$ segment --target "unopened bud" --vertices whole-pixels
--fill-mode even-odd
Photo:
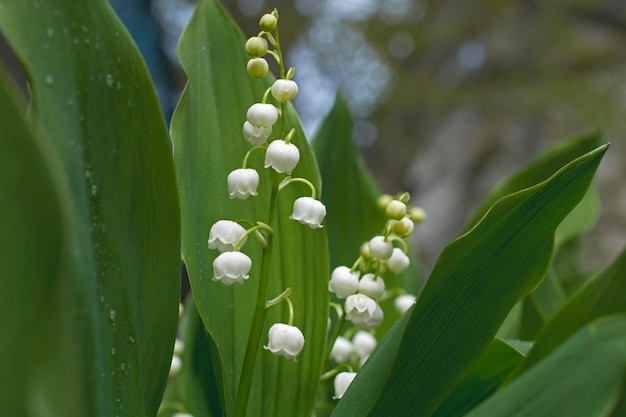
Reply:
[[[253,57],[262,57],[267,53],[268,49],[268,45],[266,39],[259,37],[254,36],[248,39],[245,45],[246,52]]]
[[[253,58],[248,61],[247,65],[247,69],[248,75],[252,78],[264,78],[268,74],[269,68],[267,61],[263,58]]]
[[[402,219],[405,215],[407,210],[406,206],[403,202],[396,200],[391,200],[386,207],[386,215],[390,218],[394,220],[398,220]]]
[[[424,209],[420,207],[410,207],[409,212],[409,216],[412,221],[416,223],[420,223],[424,221],[427,217],[426,213]]]
[[[401,237],[409,237],[412,233],[414,228],[414,224],[412,220],[407,217],[404,217],[400,220],[393,220],[391,226],[391,231],[395,234]]]
[[[382,194],[384,195],[379,196],[377,200],[377,204],[380,209],[385,211],[387,207],[390,202],[394,200],[394,199],[391,195],[387,194]]]
[[[259,22],[260,29],[266,32],[270,32],[274,30],[276,28],[277,24],[277,19],[274,15],[270,14],[264,14],[261,18]]]

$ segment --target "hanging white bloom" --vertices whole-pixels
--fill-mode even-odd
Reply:
[[[330,353],[330,357],[337,363],[343,363],[348,361],[351,354],[355,351],[351,342],[345,338],[339,335],[335,341],[332,348]]]
[[[182,362],[181,358],[177,355],[173,355],[170,366],[169,375],[167,376],[172,377],[178,374],[180,371],[182,367]]]
[[[362,276],[359,282],[358,291],[362,294],[366,295],[372,299],[377,300],[381,298],[385,291],[385,285],[384,280],[380,277],[378,277],[374,274],[369,273]]]
[[[295,359],[298,354],[302,351],[305,341],[302,332],[296,327],[281,323],[277,323],[272,325],[268,333],[268,345],[264,346],[265,349],[278,356],[283,356],[288,359]]]
[[[328,287],[329,291],[335,293],[338,298],[345,298],[356,293],[358,289],[359,279],[359,271],[351,272],[349,267],[344,266],[340,266],[335,268],[331,274],[331,278]]]
[[[257,196],[257,189],[259,182],[259,176],[256,170],[248,168],[240,168],[234,170],[228,175],[227,180],[228,190],[230,199],[246,199],[249,195]]]
[[[393,249],[393,245],[390,241],[386,241],[383,236],[376,236],[369,241],[369,250],[370,256],[384,261],[390,258],[392,254]]]
[[[254,126],[263,128],[270,127],[278,120],[278,111],[274,105],[270,104],[259,103],[255,103],[248,109],[247,114],[247,120]]]
[[[278,102],[283,103],[287,101],[292,100],[297,96],[298,92],[298,87],[295,81],[282,79],[277,79],[273,84],[271,88],[271,92],[273,96]]]
[[[243,284],[244,280],[249,278],[248,274],[251,268],[252,262],[248,256],[240,252],[234,251],[236,252],[225,252],[219,255],[213,262],[214,276],[213,281],[220,281],[225,285],[229,286],[235,283]]]
[[[234,246],[238,239],[245,234],[246,230],[236,222],[228,220],[220,220],[211,227],[208,242],[208,247],[211,249],[217,249],[222,253],[234,250]],[[240,247],[244,245],[247,239],[247,237],[241,242]]]
[[[172,417],[195,417],[192,414],[188,413],[176,413],[171,416]]]
[[[351,321],[354,325],[368,330],[376,328],[382,323],[384,316],[381,307],[371,298],[363,294],[357,294],[347,297],[345,305],[346,318]]]
[[[334,380],[334,386],[335,394],[332,399],[341,399],[356,376],[358,374],[354,372],[342,372],[337,374]]]
[[[323,203],[310,197],[300,197],[294,201],[293,212],[289,219],[298,221],[302,224],[307,225],[312,229],[321,228],[324,226],[320,225],[326,214],[326,209]]]
[[[293,144],[280,140],[275,140],[270,143],[266,151],[265,162],[265,168],[271,167],[279,173],[285,172],[290,175],[292,171],[296,166],[300,157],[299,149]]]
[[[180,356],[183,354],[184,348],[184,342],[180,339],[176,338],[175,340],[174,349],[174,354]]]
[[[402,314],[408,310],[416,301],[416,296],[411,294],[405,294],[399,296],[395,298],[394,302],[394,306],[398,312],[398,313]]]
[[[393,273],[397,275],[401,274],[409,267],[410,261],[408,257],[402,250],[398,248],[394,248],[391,256],[387,261],[387,268]]]
[[[352,340],[353,347],[355,352],[361,357],[365,356],[369,356],[372,351],[374,350],[377,345],[377,341],[375,337],[370,333],[365,331],[359,330],[354,336]]]
[[[391,231],[401,237],[409,237],[412,233],[414,229],[414,222],[410,218],[406,216],[399,220],[392,221],[391,226]]]
[[[271,134],[272,130],[271,126],[265,127],[258,127],[247,121],[243,124],[243,135],[246,140],[253,146],[262,145],[266,143],[267,139]]]

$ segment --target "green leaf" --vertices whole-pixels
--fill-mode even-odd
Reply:
[[[179,43],[179,57],[188,77],[188,83],[175,112],[171,128],[181,196],[183,235],[183,253],[197,307],[217,350],[214,360],[215,369],[220,369],[224,388],[221,406],[227,416],[232,414],[260,278],[262,253],[253,238],[242,248],[252,259],[250,278],[244,285],[225,286],[218,282],[212,282],[212,262],[218,253],[207,248],[207,238],[211,225],[221,219],[259,221],[268,222],[271,174],[263,168],[262,152],[254,152],[248,162],[248,166],[260,172],[259,195],[244,201],[228,199],[226,178],[229,172],[239,167],[249,145],[242,137],[242,128],[248,107],[261,99],[272,79],[250,80],[246,71],[245,39],[217,1],[203,0],[199,4]],[[294,290],[291,296],[295,310],[295,324],[304,332],[306,344],[296,363],[274,356],[260,347],[248,409],[249,415],[280,416],[310,416],[322,366],[328,313],[328,254],[325,229],[313,230],[289,219],[294,199],[309,192],[306,186],[296,183],[282,190],[279,195],[278,215],[274,230],[274,249],[270,272],[269,296],[274,297],[290,286]],[[293,110],[290,106],[287,128],[293,127],[297,130],[293,142],[299,147],[301,158],[292,176],[308,178],[319,188],[320,181],[315,159]],[[287,306],[283,303],[269,310],[265,324],[267,330],[272,323],[287,321]]]
[[[515,303],[535,288],[542,280],[548,267],[554,242],[554,229],[583,196],[606,149],[606,145],[573,161],[544,182],[499,200],[478,225],[444,249],[413,310],[387,383],[381,392],[369,387],[367,375],[357,378],[338,406],[346,405],[336,416],[349,415],[349,410],[358,410],[356,415],[383,415],[391,413],[406,415],[431,415],[453,390],[467,371],[484,350]],[[361,372],[367,371],[369,360]]]
[[[500,385],[511,371],[523,360],[524,356],[514,347],[503,341],[494,339],[483,353],[476,361],[450,395],[433,415],[437,417],[451,417],[462,416],[492,394]]]
[[[555,315],[544,327],[538,335],[535,343],[527,358],[518,371],[511,375],[509,380],[528,369],[548,355],[567,339],[587,323],[599,317],[615,313],[626,312],[626,250],[624,250],[611,266],[594,278],[591,282],[572,297]]]
[[[623,386],[624,371],[626,364],[626,315],[620,314],[597,319],[581,329],[553,352],[509,385],[492,396],[469,413],[465,417],[550,417],[559,415],[571,417],[608,416],[616,404]]]
[[[151,416],[156,414],[166,382],[177,323],[177,311],[180,282],[179,211],[173,163],[166,128],[149,75],[134,44],[106,1],[74,2],[51,0],[31,2],[0,0],[0,28],[24,66],[29,78],[33,123],[62,162],[61,187],[69,191],[63,205],[69,222],[64,249],[65,263],[62,273],[65,286],[60,320],[74,320],[73,324],[53,338],[57,328],[50,329],[46,343],[62,343],[57,340],[66,331],[78,339],[77,354],[65,360],[82,362],[81,390],[69,394],[83,398],[88,405],[87,415],[118,415]],[[37,388],[39,407],[35,414],[55,414],[53,405],[66,371],[63,362],[51,361],[46,354],[46,345],[42,344],[37,359],[41,366],[49,366],[48,372],[41,371]],[[31,207],[30,214],[41,207]]]
[[[589,152],[600,145],[603,135],[598,131],[571,138],[560,142],[540,154],[534,161],[512,176],[495,187],[491,194],[484,199],[472,218],[467,224],[465,229],[468,230],[476,224],[496,201],[505,196],[531,186],[545,180],[567,163],[585,153]],[[594,224],[597,213],[597,198],[591,190],[580,203],[582,207],[572,211],[570,215],[563,221],[557,230],[556,242],[557,246],[560,242],[589,228]]]
[[[50,307],[54,304],[61,281],[60,276],[63,260],[62,250],[65,224],[58,184],[60,173],[48,154],[46,144],[34,136],[24,117],[23,111],[24,103],[18,103],[16,90],[9,82],[4,69],[0,67],[0,125],[4,127],[0,140],[0,216],[0,253],[3,275],[0,285],[0,341],[0,386],[0,415],[19,417],[29,415],[36,406],[32,390],[34,384],[32,378],[37,368],[33,357],[39,343],[43,340],[44,324],[49,324]],[[63,406],[57,403],[52,409],[76,415],[80,414],[81,400],[62,396]],[[77,379],[76,368],[69,364],[63,383],[70,390]]]

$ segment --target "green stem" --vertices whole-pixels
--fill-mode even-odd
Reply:
[[[273,234],[268,236],[267,241],[267,247],[264,249],[261,270],[261,274],[258,289],[257,298],[245,353],[243,365],[236,397],[235,410],[235,417],[245,417],[247,405],[253,378],[256,360],[260,344],[266,316],[266,309],[267,291],[269,280],[270,265],[273,247]],[[279,179],[279,174],[272,172],[272,190],[270,200],[269,214],[267,223],[272,230],[276,215],[277,205],[277,198]]]
[[[248,160],[250,156],[255,150],[266,149],[267,146],[265,145],[258,145],[249,149],[245,155],[242,164],[242,169],[246,169],[247,167]]]
[[[279,187],[279,191],[280,191],[289,184],[293,182],[300,182],[305,184],[310,188],[311,192],[311,198],[315,199],[316,197],[316,190],[314,186],[311,182],[304,178],[294,177],[287,177],[280,183]]]

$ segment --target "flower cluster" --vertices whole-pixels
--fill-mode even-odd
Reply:
[[[347,330],[343,335],[340,335],[343,317],[337,326],[337,331],[331,338],[332,348],[329,356],[338,366],[327,375],[334,375],[335,400],[341,398],[356,375],[353,369],[360,369],[378,343],[372,332],[383,322],[384,314],[379,302],[399,291],[387,291],[383,275],[387,273],[398,275],[406,271],[411,264],[407,255],[408,247],[404,239],[412,234],[415,223],[423,221],[425,217],[423,209],[407,206],[409,195],[405,193],[396,198],[384,194],[379,200],[379,204],[386,214],[388,220],[381,235],[375,236],[362,245],[360,255],[352,267],[338,266],[332,271],[328,286],[330,292],[340,299],[345,299],[343,306],[335,305],[339,318],[343,316],[355,326]],[[402,294],[394,299],[394,306],[401,315],[415,303],[415,296],[410,294]],[[341,367],[346,367],[350,372],[337,372]],[[358,331],[350,338],[355,329],[363,329]]]
[[[325,206],[317,199],[315,186],[308,179],[291,176],[300,161],[300,151],[292,141],[296,134],[295,128],[286,133],[287,104],[298,95],[298,84],[292,79],[295,73],[294,67],[285,72],[284,62],[280,47],[277,26],[279,13],[275,10],[271,13],[263,15],[259,22],[260,32],[246,41],[245,49],[250,58],[247,64],[248,75],[253,78],[265,78],[270,70],[265,56],[272,56],[278,64],[280,75],[265,92],[261,100],[248,108],[242,130],[243,137],[250,145],[241,165],[229,173],[226,180],[230,199],[244,200],[257,196],[260,181],[271,181],[272,198],[278,198],[279,191],[293,182],[305,183],[311,194],[294,199],[292,213],[288,218],[314,229],[321,228],[326,212]],[[275,212],[270,212],[266,222],[242,220],[236,222],[229,220],[219,220],[210,228],[208,244],[210,249],[217,249],[220,253],[213,262],[213,280],[229,286],[235,283],[242,284],[248,279],[252,266],[251,258],[240,251],[252,233],[263,249],[272,244],[273,225]],[[304,334],[293,324],[293,306],[288,297],[292,289],[288,289],[280,296],[265,305],[267,309],[281,301],[289,302],[289,323],[276,323],[269,328],[268,343],[263,347],[275,355],[294,360],[304,347]],[[275,171],[274,175],[261,175],[259,171],[248,166],[248,160],[254,152],[264,153],[263,167]],[[269,256],[270,250],[264,252],[263,256]],[[267,286],[267,280],[262,279],[263,285]],[[279,133],[272,139],[275,130]]]

